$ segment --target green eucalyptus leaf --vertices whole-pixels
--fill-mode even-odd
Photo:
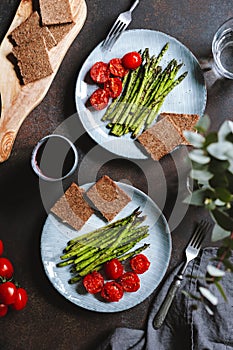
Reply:
[[[218,299],[208,288],[202,287],[200,285],[199,290],[200,294],[206,299],[213,305],[214,305],[214,306],[218,304]]]
[[[204,189],[198,189],[200,190],[193,191],[192,194],[188,195],[184,201],[184,203],[197,206],[202,206],[204,205],[204,201],[206,197],[206,190]]]
[[[209,305],[204,304],[204,307],[210,316],[214,316],[214,312],[209,306]]]
[[[233,173],[233,161],[231,158],[230,163],[228,169],[228,170],[232,175]]]
[[[231,231],[225,230],[217,224],[215,224],[215,225],[212,232],[212,236],[211,238],[213,242],[215,242],[223,239],[227,237],[231,234]]]
[[[228,169],[225,173],[226,177],[228,181],[228,188],[231,193],[233,193],[233,175]]]
[[[218,206],[225,206],[225,202],[221,201],[220,199],[216,199],[215,201],[215,205]]]
[[[217,281],[215,281],[215,285],[219,291],[221,295],[225,301],[226,302],[227,302],[227,298],[223,288],[221,284]]]
[[[212,214],[215,220],[224,230],[228,231],[232,231],[233,229],[233,219],[225,212],[216,207],[212,212]]]
[[[189,131],[185,130],[187,131],[183,131],[185,132],[183,133],[186,138],[189,142],[191,144],[195,147],[199,148],[203,148],[202,147],[205,141],[205,139],[201,134]]]
[[[204,304],[204,306],[209,315],[213,316],[214,314],[213,310],[208,306],[210,305]]]
[[[229,163],[232,159],[233,161],[233,143],[231,143],[232,147],[231,148],[229,147],[226,153],[227,156],[228,158]]]
[[[193,161],[200,164],[208,164],[210,161],[210,157],[206,155],[206,154],[203,150],[199,149],[196,149],[192,150],[189,154],[189,158]]]
[[[209,181],[210,186],[213,188],[223,188],[228,187],[228,180],[226,176],[222,174],[223,175],[216,174],[216,175],[212,177]]]
[[[199,119],[195,126],[195,129],[200,132],[203,133],[204,133],[209,129],[210,125],[210,119],[208,115],[204,115],[203,117]]]
[[[232,143],[233,143],[233,133],[229,134],[228,134],[226,138],[226,140]]]
[[[203,165],[205,164],[201,164],[194,161],[192,161],[192,169],[197,170],[204,170],[208,171],[208,167],[209,165],[207,164]]]
[[[226,188],[216,187],[215,190],[217,197],[222,201],[226,203],[230,202],[232,200],[232,196],[231,194]]]
[[[214,277],[223,277],[225,275],[225,271],[219,269],[212,265],[208,264],[206,269],[207,269],[208,274]]]
[[[209,165],[209,171],[215,174],[221,174],[225,172],[228,168],[230,164],[229,160],[223,160],[213,159],[212,157],[211,162]]]
[[[227,160],[232,154],[233,156],[233,144],[227,141],[221,141],[223,142],[218,142],[210,144],[207,148],[208,153],[212,156],[220,160]]]
[[[207,135],[206,136],[204,144],[204,147],[207,148],[207,146],[213,143],[216,143],[218,140],[218,136],[217,132],[212,132]]]
[[[192,178],[198,180],[199,184],[200,183],[206,182],[205,183],[213,177],[213,174],[207,170],[203,169],[204,170],[198,170],[192,169],[190,175]]]
[[[229,120],[225,120],[219,129],[218,134],[219,141],[225,141],[228,135],[233,133],[233,122]]]

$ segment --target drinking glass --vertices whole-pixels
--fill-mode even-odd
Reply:
[[[206,73],[207,85],[211,85],[217,80],[222,78],[233,79],[233,18],[230,18],[223,23],[218,29],[215,34],[212,41],[212,58],[209,60],[201,60],[200,63],[202,68]]]
[[[75,170],[78,164],[78,153],[76,148],[72,142],[66,137],[62,135],[56,134],[53,134],[46,136],[39,141],[35,147],[32,153],[31,162],[32,167],[36,174],[42,179],[48,181],[57,181],[62,180],[66,178],[72,174]]]

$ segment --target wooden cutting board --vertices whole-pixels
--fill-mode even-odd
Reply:
[[[14,69],[14,66],[7,57],[12,51],[12,45],[9,40],[8,36],[14,28],[15,28],[29,17],[33,11],[33,0],[22,0],[17,10],[16,14],[10,27],[4,38],[0,47],[0,60],[1,64],[0,85],[1,103],[2,105],[0,121],[0,162],[3,162],[9,158],[18,130],[25,119],[29,114],[44,98],[55,76],[66,53],[83,26],[85,22],[87,14],[87,8],[85,0],[71,0],[70,3],[75,24],[67,35],[53,48],[49,52],[49,56],[53,71],[51,75],[26,85],[21,85]]]

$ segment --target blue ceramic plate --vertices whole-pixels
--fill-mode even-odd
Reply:
[[[133,307],[145,300],[158,286],[165,274],[169,263],[171,252],[171,239],[169,227],[163,215],[157,206],[149,197],[139,190],[127,184],[119,183],[117,184],[131,197],[131,201],[118,215],[115,220],[122,218],[128,215],[139,206],[142,211],[142,215],[147,215],[147,218],[143,224],[150,225],[149,236],[137,244],[135,248],[145,243],[150,243],[150,247],[143,252],[147,256],[151,263],[149,270],[140,276],[141,282],[141,287],[136,293],[125,293],[122,299],[118,302],[107,303],[102,300],[98,297],[91,294],[80,292],[81,289],[79,284],[69,285],[68,280],[72,277],[68,267],[55,267],[60,260],[60,256],[67,243],[70,239],[99,227],[106,225],[104,220],[94,214],[78,233],[61,222],[50,213],[43,228],[41,239],[41,252],[42,260],[46,274],[53,285],[64,297],[73,303],[83,308],[99,312],[119,312]],[[83,188],[86,190],[93,184],[86,184]]]
[[[128,52],[148,48],[151,55],[158,55],[163,46],[168,42],[169,47],[161,62],[163,68],[167,65],[170,60],[174,58],[180,63],[184,64],[180,70],[180,74],[188,70],[186,78],[176,87],[171,92],[166,98],[160,112],[168,112],[194,114],[203,115],[205,110],[207,93],[203,75],[201,69],[197,60],[191,52],[184,45],[174,38],[164,33],[156,31],[140,29],[133,30],[125,31],[110,52],[103,52],[100,44],[93,50],[86,60],[81,69],[77,79],[75,95],[76,106],[79,117],[85,129],[92,138],[101,146],[116,155],[133,159],[146,159],[148,156],[138,147],[136,142],[128,135],[119,138],[109,134],[109,130],[105,127],[107,123],[100,121],[103,115],[105,110],[99,111],[94,111],[86,108],[86,103],[91,94],[98,86],[89,82],[87,78],[89,70],[94,63],[98,61],[109,62],[110,58],[121,57]]]

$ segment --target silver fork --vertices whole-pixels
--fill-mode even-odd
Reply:
[[[177,291],[180,286],[181,282],[183,279],[184,273],[189,262],[195,258],[196,258],[199,253],[203,240],[207,232],[210,228],[210,223],[204,220],[202,220],[198,225],[187,246],[185,252],[186,258],[184,263],[181,267],[178,273],[175,277],[161,306],[158,312],[153,320],[153,326],[156,330],[162,325],[166,317],[174,298]]]
[[[132,19],[132,13],[133,11],[139,3],[139,0],[136,0],[131,7],[129,11],[124,12],[119,15],[112,27],[106,38],[102,44],[103,45],[101,45],[104,50],[110,50],[122,33],[128,26],[130,23]]]

